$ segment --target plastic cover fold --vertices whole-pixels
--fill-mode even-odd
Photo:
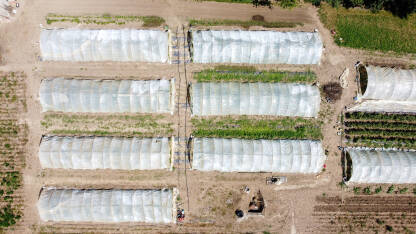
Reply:
[[[201,116],[212,115],[265,115],[288,116],[311,117],[317,117],[320,107],[320,96],[319,89],[315,86],[290,83],[248,83],[230,82],[216,83],[212,82],[210,83],[194,83],[192,86],[192,111],[193,115]]]
[[[173,210],[173,193],[171,189],[155,190],[92,190],[62,189],[46,188],[41,192],[37,206],[40,217],[42,221],[64,222],[64,221],[75,222],[135,222],[158,223],[174,223]]]
[[[43,61],[77,61],[81,62],[100,61],[140,62],[157,62],[164,63],[168,62],[168,32],[155,30],[147,30],[125,29],[118,30],[104,29],[97,30],[79,29],[45,29],[41,31],[40,40],[40,49]]]
[[[395,150],[379,150],[357,149],[351,148],[347,149],[352,161],[352,174],[349,180],[350,182],[363,183],[392,183],[396,184],[409,183],[416,183],[416,152],[410,151],[411,152]]]
[[[265,31],[218,31],[214,30],[208,31],[199,31],[192,31],[193,62],[198,63],[238,63],[261,64],[319,64],[322,52],[323,45],[318,32],[287,32]]]
[[[302,140],[253,140],[233,139],[211,138],[195,138],[193,142],[193,153],[192,168],[196,170],[207,171],[234,172],[268,172],[291,173],[317,173],[321,171],[326,158],[320,141]]]
[[[174,79],[168,80],[98,80],[86,79],[84,80],[76,79],[53,78],[55,79],[43,79],[40,86],[39,94],[43,112],[50,111],[75,112],[112,112],[151,113],[172,113],[174,106]]]

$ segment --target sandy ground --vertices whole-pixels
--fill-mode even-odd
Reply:
[[[43,0],[23,1],[17,16],[12,22],[0,24],[0,48],[3,53],[3,65],[0,69],[7,71],[24,71],[27,75],[27,99],[28,112],[22,115],[22,120],[27,122],[30,132],[26,160],[27,167],[24,172],[25,212],[23,220],[16,228],[15,233],[52,232],[76,233],[93,231],[106,232],[256,232],[302,233],[312,231],[308,229],[314,221],[312,215],[315,197],[323,193],[344,196],[336,185],[341,179],[340,152],[337,148],[341,143],[334,127],[338,116],[345,106],[351,104],[356,89],[354,64],[357,60],[381,63],[412,63],[411,58],[405,56],[397,59],[384,55],[336,47],[331,39],[330,32],[320,23],[316,8],[307,6],[290,10],[255,8],[250,5],[172,0],[173,1],[155,0],[150,1],[114,0],[59,0],[51,1]],[[109,62],[95,63],[43,62],[39,61],[39,36],[41,27],[52,27],[45,24],[45,16],[49,13],[74,15],[110,13],[114,15],[157,15],[165,18],[171,30],[175,31],[180,25],[186,25],[186,18],[250,19],[251,15],[260,14],[270,21],[286,21],[301,22],[305,25],[295,29],[301,31],[311,31],[316,27],[321,34],[325,47],[320,66],[266,65],[255,65],[260,69],[275,69],[295,71],[303,71],[309,69],[317,73],[320,84],[336,80],[345,68],[349,68],[348,86],[343,93],[342,100],[330,105],[322,103],[321,107],[324,124],[323,131],[324,135],[323,144],[328,151],[327,170],[318,176],[288,175],[288,183],[278,187],[265,185],[265,178],[272,173],[221,173],[215,172],[203,173],[184,169],[186,165],[181,162],[174,171],[139,172],[111,171],[107,170],[91,171],[41,170],[37,154],[41,135],[46,133],[41,130],[40,122],[42,117],[38,94],[41,79],[52,77],[85,77],[101,79],[114,78],[157,79],[162,77],[178,79],[176,100],[185,104],[186,82],[192,82],[192,73],[215,65],[184,64],[179,65],[140,63],[119,63]],[[44,223],[39,220],[36,204],[41,186],[48,186],[80,188],[140,188],[177,187],[180,192],[180,207],[184,208],[187,216],[185,223],[176,225],[102,224],[78,224],[68,223],[60,224]],[[233,213],[236,208],[248,209],[246,202],[252,195],[241,191],[242,186],[249,186],[252,192],[261,190],[266,202],[265,216],[250,218],[237,222]],[[175,127],[175,136],[181,139],[188,136],[191,132],[189,109],[180,105],[171,119]],[[87,27],[67,24],[59,26],[72,27]],[[184,154],[179,154],[176,159],[184,159]],[[182,148],[184,144],[182,139],[177,146]]]

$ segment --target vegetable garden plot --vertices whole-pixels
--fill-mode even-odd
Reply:
[[[134,170],[143,170],[166,169],[171,168],[171,143],[168,138],[145,138],[141,139],[135,138],[107,137],[69,137],[47,136],[42,138],[39,151],[39,158],[43,169],[44,168],[82,169],[111,169]]]
[[[43,60],[50,61],[80,61],[84,62],[93,61],[109,61],[132,62],[157,62],[164,63],[168,62],[168,33],[163,31],[153,30],[137,30],[133,29],[111,30],[63,29],[53,29],[51,30],[42,30],[40,37],[40,48]]]
[[[135,222],[158,223],[171,223],[175,222],[173,209],[174,209],[173,192],[171,189],[155,190],[92,190],[62,189],[46,188],[41,192],[37,206],[41,220],[59,222],[65,221],[80,222]]]
[[[235,172],[269,172],[292,173],[317,173],[321,171],[326,158],[320,141],[300,140],[250,140],[232,139],[210,138],[195,138],[193,142],[193,153],[192,168],[197,170],[206,171]]]
[[[53,79],[46,79],[42,81],[39,93],[43,112],[44,111],[83,112],[105,112],[112,113],[119,112],[142,113],[172,113],[174,106],[174,79],[170,80],[148,80],[144,81],[134,80],[84,80],[72,79],[57,78]]]
[[[192,31],[193,62],[198,63],[239,63],[262,64],[318,64],[320,61],[323,45],[318,33],[304,32],[286,32],[264,31],[198,31]]]
[[[242,83],[229,82],[225,83],[196,83],[192,85],[192,107],[193,115],[201,116],[204,115],[267,115],[288,116],[311,117],[317,117],[320,106],[320,95],[319,90],[316,86],[296,84],[270,83]]]
[[[408,183],[416,183],[416,152],[412,151],[408,152],[395,150],[370,150],[350,148],[347,151],[347,157],[350,157],[352,161],[352,171],[351,176],[348,181],[350,182],[365,183],[393,183],[397,184]]]

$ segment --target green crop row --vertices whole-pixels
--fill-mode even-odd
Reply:
[[[296,118],[266,119],[250,119],[246,117],[234,118],[228,117],[218,118],[212,119],[192,119],[192,123],[194,128],[193,135],[196,137],[212,137],[231,138],[254,139],[313,139],[317,140],[322,138],[321,128],[321,124],[315,120]]]
[[[249,71],[242,70],[237,72],[236,69],[231,70],[220,70],[215,68],[201,71],[194,74],[194,78],[199,82],[220,81],[224,81],[231,82],[229,81],[248,82],[271,82],[294,83],[312,83],[316,81],[316,74],[310,71],[306,72],[297,72],[275,71]]]
[[[386,138],[379,137],[365,136],[359,136],[349,137],[347,136],[348,141],[348,145],[353,146],[362,146],[376,148],[380,147],[389,148],[396,147],[394,148],[409,149],[416,149],[416,141],[412,139],[408,139]]]
[[[144,27],[157,27],[165,23],[165,21],[163,18],[156,16],[122,16],[105,14],[101,16],[72,16],[66,15],[48,14],[46,18],[47,25],[58,22],[67,22],[81,24],[96,24],[100,25],[113,24],[119,24],[117,25],[125,24],[129,22],[142,22]]]
[[[370,130],[375,129],[396,130],[416,130],[416,123],[411,123],[391,122],[380,122],[360,121],[352,121],[348,122],[344,122],[344,125],[349,128],[360,129],[364,130],[368,129]]]
[[[190,19],[189,22],[191,26],[239,26],[247,29],[251,27],[252,26],[260,26],[266,28],[293,28],[297,26],[302,26],[303,24],[304,23],[294,22],[272,22],[260,21],[252,20],[246,21],[236,20],[222,19],[224,20],[216,19],[203,19],[199,20],[195,19]]]
[[[139,115],[102,115],[94,116],[82,114],[75,115],[73,114],[53,114],[45,114],[41,124],[43,130],[48,133],[61,135],[65,134],[72,135],[86,135],[115,136],[156,136],[171,135],[173,132],[172,123],[167,120],[165,116]]]
[[[363,121],[363,120],[384,121],[391,121],[410,122],[416,122],[416,115],[406,114],[399,114],[383,113],[379,113],[359,112],[349,112],[345,113],[346,120],[359,120]]]
[[[353,136],[369,136],[387,138],[401,138],[412,139],[416,139],[416,131],[411,131],[395,130],[397,131],[378,129],[373,130],[367,129],[364,130],[360,129],[348,129],[344,132],[348,135]]]

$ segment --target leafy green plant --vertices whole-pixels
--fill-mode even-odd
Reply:
[[[375,193],[377,194],[383,191],[382,190],[382,189],[380,185],[379,187],[378,187],[375,189]]]
[[[403,188],[399,189],[399,193],[402,194],[406,193],[408,190],[408,188],[404,187],[406,188]]]
[[[361,192],[361,187],[355,187],[353,188],[354,194],[359,195]]]
[[[388,188],[387,192],[388,194],[392,194],[393,193],[395,188],[394,185],[392,185]]]
[[[370,187],[366,187],[363,189],[363,193],[369,195],[371,195],[371,192]]]

